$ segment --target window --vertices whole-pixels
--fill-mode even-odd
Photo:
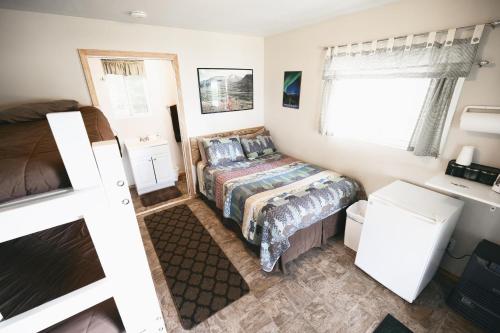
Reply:
[[[319,128],[321,135],[332,135],[348,137],[405,149],[416,156],[438,157],[442,152],[461,88],[465,79],[472,69],[478,49],[480,37],[484,26],[478,25],[473,30],[469,27],[429,33],[331,47],[326,49],[322,77],[323,81]]]
[[[116,117],[124,118],[128,117],[143,116],[148,114],[149,112],[145,82],[145,77],[138,75],[124,75],[106,74],[105,78],[110,98],[111,106]]]
[[[398,148],[407,149],[415,127],[431,81],[431,78],[385,78],[381,79],[368,78],[364,79],[346,79],[334,81],[330,99],[330,106],[332,114],[327,125],[331,133],[335,136],[359,140]],[[445,136],[449,124],[449,120],[445,126]],[[450,111],[454,110],[455,106],[451,102]],[[450,121],[452,117],[451,111],[447,117]],[[457,95],[457,88],[454,94]]]

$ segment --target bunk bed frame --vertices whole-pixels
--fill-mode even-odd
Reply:
[[[115,141],[103,141],[90,144],[80,112],[48,113],[47,118],[73,188],[54,191],[38,195],[29,196],[0,205],[0,243],[84,218],[105,275],[102,279],[13,317],[0,322],[1,333],[20,332],[36,332],[45,329],[110,298],[114,299],[126,332],[165,332],[165,325],[148,264],[117,144]]]

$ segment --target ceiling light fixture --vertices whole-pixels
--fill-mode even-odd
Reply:
[[[142,19],[147,17],[147,16],[146,12],[137,10],[133,10],[135,11],[129,11],[129,15],[134,18],[138,19]]]

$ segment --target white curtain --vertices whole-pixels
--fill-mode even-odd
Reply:
[[[409,146],[408,150],[419,156],[437,156],[449,105],[458,78],[467,77],[472,67],[478,48],[478,40],[468,30],[459,33],[468,37],[450,38],[450,33],[442,35],[431,33],[425,36],[390,39],[380,43],[350,45],[342,48],[329,49],[326,54],[323,72],[322,99],[320,122],[320,133],[324,135],[332,135],[331,124],[333,120],[332,104],[330,98],[336,80],[368,78],[431,78],[432,80]]]
[[[432,79],[417,122],[407,150],[411,151],[418,156],[430,156],[435,157],[439,156],[441,139],[451,100],[458,78],[435,78]]]

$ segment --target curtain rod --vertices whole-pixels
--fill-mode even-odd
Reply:
[[[144,57],[138,57],[122,56],[124,57],[116,56],[106,56],[92,55],[87,57],[92,58],[96,58],[102,60],[117,60],[132,61],[136,61],[145,60],[148,58]]]
[[[490,22],[484,23],[485,26],[489,26],[493,29],[498,26],[500,25],[500,20],[495,20]],[[399,36],[380,39],[376,40],[378,41],[386,41],[392,38],[397,39],[399,39],[407,37],[409,35],[401,35]],[[349,45],[349,42],[348,44],[337,45],[329,46],[324,46],[323,48],[324,50],[328,50],[329,48],[338,47],[345,47]],[[458,27],[456,28],[457,30],[462,29],[470,29],[474,28],[477,24],[475,25],[471,25]],[[424,32],[426,33],[413,34],[414,37],[427,35],[430,32]],[[357,43],[350,43],[352,45],[371,43],[373,41],[363,41],[365,42]],[[437,30],[436,33],[439,33],[446,32],[450,29],[440,29],[442,30]]]

